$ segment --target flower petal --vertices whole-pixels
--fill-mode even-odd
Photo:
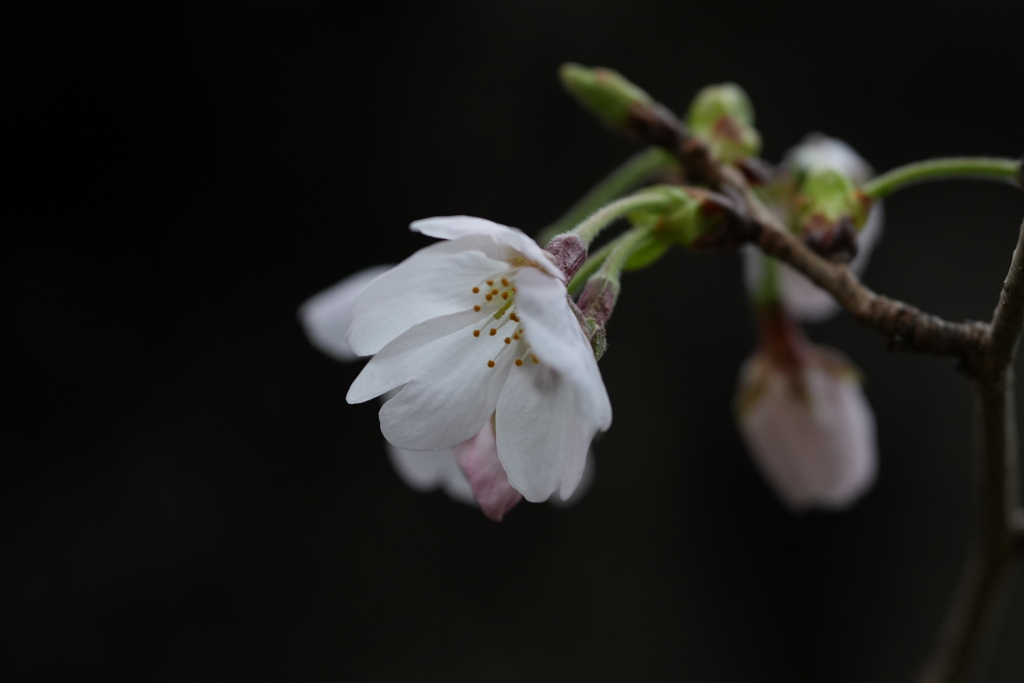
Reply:
[[[553,369],[567,380],[578,395],[577,399],[589,422],[606,431],[611,424],[611,406],[593,351],[568,303],[564,285],[535,269],[525,268],[516,275],[516,304],[525,332],[525,337],[531,348],[543,364]]]
[[[455,457],[465,476],[470,482],[473,495],[485,515],[494,521],[498,521],[522,499],[522,495],[512,487],[498,457],[493,423],[489,419],[478,434],[470,439],[453,447]]]
[[[512,485],[530,502],[539,502],[548,499],[556,489],[564,500],[572,495],[580,481],[586,464],[589,445],[600,426],[591,420],[580,404],[578,392],[553,369],[542,364],[527,363],[510,372],[496,408],[495,425],[498,455]]]
[[[804,138],[801,143],[789,150],[786,154],[781,165],[785,168],[808,170],[829,169],[838,171],[852,178],[856,183],[863,184],[874,175],[872,168],[855,150],[842,140],[817,133],[811,133]]]
[[[482,247],[493,249],[493,241],[488,236],[471,236],[449,242],[442,242],[426,247],[371,282],[356,300],[353,307],[353,320],[347,340],[352,349],[360,355],[374,354],[405,331],[426,320],[470,309],[473,304],[472,288],[495,273],[508,268],[507,264],[495,260],[483,254]]]
[[[360,403],[385,393],[410,381],[430,368],[443,365],[458,357],[462,350],[461,344],[471,338],[467,329],[479,322],[480,314],[470,310],[444,316],[423,322],[410,329],[384,347],[363,369],[351,386],[346,397],[348,403]]]
[[[351,361],[358,357],[345,339],[351,325],[354,301],[374,279],[391,268],[391,265],[378,265],[358,272],[327,289],[320,292],[304,302],[299,308],[298,316],[311,343],[324,353],[342,361]]]
[[[386,442],[389,458],[396,471],[407,486],[419,491],[430,491],[441,487],[448,496],[460,502],[473,505],[476,501],[470,483],[457,463],[454,452],[450,449],[436,452],[412,451],[398,448]]]
[[[413,222],[409,227],[414,231],[441,239],[455,239],[471,235],[486,235],[491,237],[495,243],[510,248],[516,253],[535,263],[552,276],[564,280],[564,276],[554,264],[552,257],[537,244],[534,240],[518,229],[506,226],[481,218],[465,216],[449,216],[424,219]],[[507,252],[498,258],[506,260],[513,256]]]
[[[584,468],[581,478],[575,489],[568,498],[563,499],[559,496],[555,496],[548,499],[549,503],[560,508],[567,508],[576,504],[586,495],[593,483],[595,476],[596,465],[592,447],[588,451]]]
[[[493,359],[500,348],[500,342],[493,343],[490,337],[475,338],[464,329],[444,339],[447,349],[435,345],[434,354],[424,362],[414,378],[406,384],[396,396],[385,403],[380,412],[381,429],[386,439],[394,445],[412,450],[434,451],[452,447],[476,435],[494,411],[501,389],[512,365],[510,360],[488,368],[488,360]]]

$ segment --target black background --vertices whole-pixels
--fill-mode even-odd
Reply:
[[[971,388],[952,360],[889,354],[878,336],[841,316],[810,331],[817,341],[842,348],[863,368],[880,427],[879,483],[850,513],[791,515],[773,497],[743,451],[730,416],[736,374],[753,341],[735,254],[676,254],[626,280],[602,367],[615,412],[613,429],[597,442],[596,480],[574,508],[522,504],[499,525],[443,496],[408,491],[390,469],[376,424],[375,403],[348,407],[343,395],[360,367],[335,363],[308,346],[294,315],[302,300],[363,266],[400,260],[429,241],[405,229],[414,218],[452,214],[481,215],[531,232],[550,222],[635,147],[607,133],[562,93],[554,72],[564,60],[615,67],[678,112],[703,84],[741,82],[754,101],[768,159],[776,160],[807,131],[818,130],[846,139],[880,170],[929,156],[1021,153],[1022,55],[1013,4],[983,2],[914,14],[893,3],[828,4],[450,0],[419,3],[306,4],[277,2],[5,4],[1,20],[4,193],[0,203],[5,402],[3,610],[14,626],[3,660],[15,680],[588,681],[909,681],[932,645],[965,555],[971,527]],[[1005,187],[962,183],[914,188],[887,201],[886,234],[865,276],[871,287],[952,319],[986,319],[994,307],[1021,216],[1021,194]],[[1024,587],[1019,579],[996,645],[991,682],[1023,680]]]

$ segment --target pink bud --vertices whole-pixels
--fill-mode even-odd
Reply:
[[[875,477],[877,452],[874,416],[861,388],[855,369],[845,359],[831,351],[812,347],[805,354],[799,367],[788,371],[760,352],[749,359],[741,370],[737,413],[741,432],[755,460],[778,495],[793,510],[815,507],[841,509],[849,506],[870,487]]]
[[[815,507],[838,509],[847,507],[868,489],[875,477],[877,454],[874,416],[861,388],[857,369],[838,352],[811,344],[780,306],[763,308],[758,315],[760,348],[741,368],[737,398],[737,417],[742,435],[755,461],[779,496],[793,510]]]
[[[566,281],[571,280],[576,273],[586,260],[588,253],[587,246],[579,236],[571,233],[566,233],[553,237],[544,250],[554,256],[555,265],[565,274]]]

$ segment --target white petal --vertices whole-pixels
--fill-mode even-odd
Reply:
[[[353,304],[357,296],[377,277],[391,268],[391,265],[379,265],[358,272],[305,301],[299,308],[298,316],[311,343],[324,353],[343,361],[351,361],[358,357],[346,341],[346,337],[352,321]]]
[[[398,448],[388,443],[386,445],[390,461],[404,483],[411,488],[421,491],[431,491],[441,487],[452,498],[460,502],[473,505],[475,501],[472,489],[468,480],[457,463],[454,452],[450,449],[437,452],[411,451]]]
[[[573,506],[582,498],[586,495],[593,483],[595,476],[596,467],[594,454],[591,448],[587,454],[586,460],[581,478],[575,489],[567,498],[563,499],[557,496],[549,497],[548,502],[557,507],[562,508],[567,508]]]
[[[418,220],[411,224],[410,229],[426,235],[442,239],[455,239],[471,235],[486,235],[491,237],[497,245],[504,246],[538,265],[552,276],[558,278],[564,278],[563,274],[555,267],[549,254],[542,249],[534,240],[518,229],[502,225],[482,218],[463,216],[448,216]],[[500,258],[506,260],[513,256],[506,251]]]
[[[840,310],[840,306],[832,295],[814,283],[805,276],[788,265],[782,264],[777,270],[783,306],[789,314],[798,320],[804,322],[820,322],[834,315]]]
[[[779,262],[776,271],[782,302],[788,313],[802,322],[819,322],[836,313],[840,309],[833,296],[784,263]],[[756,292],[761,280],[763,269],[763,251],[752,245],[745,245],[741,250],[744,280],[750,293]]]
[[[803,400],[793,392],[787,378],[780,372],[769,370],[763,394],[739,416],[741,431],[755,460],[780,497],[794,510],[814,506],[831,509],[849,507],[873,482],[876,470],[877,451],[873,413],[857,381],[850,375],[837,375],[817,364],[808,366],[803,374],[808,400]],[[759,360],[748,361],[741,375],[741,393],[744,381],[750,377]]]
[[[788,151],[782,163],[784,167],[808,170],[836,170],[846,175],[861,185],[874,175],[872,168],[861,156],[846,143],[841,140],[818,133],[811,133],[800,144]]]
[[[431,357],[418,374],[384,405],[380,412],[381,428],[386,439],[394,445],[407,449],[432,451],[452,447],[476,435],[494,411],[503,384],[511,366],[511,358],[493,368],[486,365],[501,348],[501,342],[485,335],[475,338],[465,329],[447,338],[448,349]]]
[[[360,403],[383,394],[438,366],[458,360],[463,351],[463,344],[472,339],[470,329],[480,320],[480,314],[469,310],[429,320],[419,324],[407,331],[384,347],[363,369],[351,386],[346,397],[348,403]]]
[[[558,281],[535,269],[523,268],[516,276],[516,307],[525,332],[525,339],[542,364],[552,369],[569,383],[589,423],[596,425],[602,430],[607,430],[611,422],[611,409],[610,402],[591,348],[576,317],[569,307],[564,286]]]
[[[441,242],[422,249],[369,284],[353,304],[353,321],[347,338],[351,348],[360,355],[370,355],[378,352],[388,343],[410,328],[426,320],[470,309],[474,303],[472,288],[495,273],[507,269],[508,265],[488,257],[482,251],[483,246],[493,249],[493,241],[487,236],[472,236],[449,242]]]
[[[529,502],[539,502],[548,499],[556,489],[564,500],[572,495],[580,481],[586,463],[589,444],[599,427],[588,418],[579,403],[577,392],[552,369],[541,364],[528,363],[512,369],[499,399],[495,416],[498,455],[511,483]]]
[[[440,239],[451,240],[472,235],[488,235],[500,239],[508,231],[513,229],[483,218],[467,216],[440,216],[414,221],[410,226],[410,230]]]
[[[488,420],[478,434],[470,439],[454,447],[455,457],[465,476],[471,484],[473,495],[481,509],[488,518],[498,521],[522,499],[522,495],[512,487],[497,455],[495,434],[492,422]]]

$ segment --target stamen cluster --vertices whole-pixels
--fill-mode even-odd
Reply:
[[[497,278],[487,280],[471,289],[474,295],[482,295],[483,303],[473,305],[473,311],[487,313],[480,327],[473,330],[472,337],[477,338],[498,336],[498,332],[510,324],[514,325],[510,335],[503,338],[503,345],[494,357],[487,361],[488,368],[494,368],[507,349],[513,349],[514,365],[521,368],[527,358],[534,364],[540,363],[538,357],[530,352],[530,348],[524,337],[525,330],[515,310],[515,299],[516,289],[510,279],[518,269],[514,269]]]

